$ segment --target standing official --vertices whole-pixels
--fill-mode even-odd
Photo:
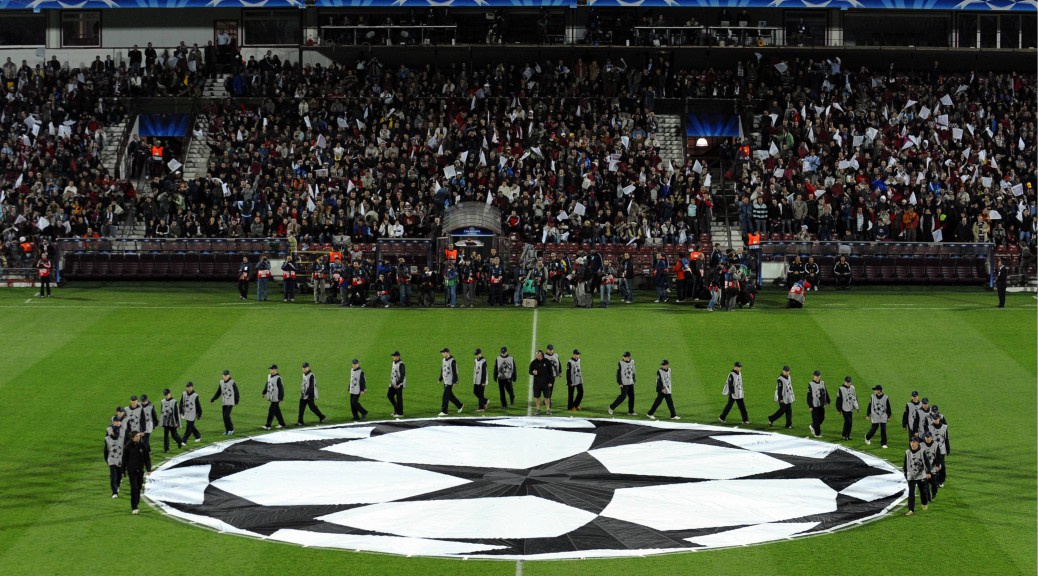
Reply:
[[[210,401],[212,404],[217,398],[221,399],[223,419],[225,430],[225,435],[232,435],[234,432],[233,422],[231,417],[233,408],[239,401],[239,392],[235,381],[230,375],[229,370],[224,370],[217,389]]]
[[[143,442],[143,433],[134,434],[130,443],[125,447],[123,458],[126,474],[131,484],[131,513],[135,515],[139,514],[139,506],[141,493],[143,489],[145,469],[149,474],[151,470],[150,448]]]
[[[398,418],[404,416],[403,391],[406,386],[406,366],[401,360],[399,351],[393,351],[392,356],[393,360],[391,365],[390,380],[387,396],[393,407],[393,411],[392,416]]]
[[[311,271],[314,302],[316,304],[324,303],[326,299],[327,260],[327,256],[321,256],[313,262]]]
[[[180,426],[180,414],[176,402],[172,397],[169,387],[163,390],[164,395],[161,402],[160,411],[160,424],[163,429],[164,453],[169,453],[169,441],[171,436],[176,443],[179,449],[184,445],[184,439],[181,438],[178,430]]]
[[[795,396],[790,373],[790,367],[787,365],[783,367],[781,375],[776,379],[776,390],[774,396],[774,401],[778,403],[779,407],[775,413],[768,417],[769,427],[773,426],[774,422],[785,415],[785,428],[792,429],[792,404],[795,400]]]
[[[46,251],[43,251],[36,265],[40,283],[40,290],[39,297],[51,297],[51,280],[53,267]]]
[[[920,447],[921,439],[917,436],[913,436],[910,441],[910,447],[906,451],[903,466],[903,471],[909,486],[908,509],[906,516],[913,515],[915,508],[915,492],[918,487],[923,510],[927,509],[929,501],[928,481],[932,478],[932,464],[927,452]]]
[[[574,349],[571,358],[567,363],[566,374],[568,393],[568,404],[567,409],[570,411],[578,411],[582,410],[580,405],[582,401],[584,381],[581,364],[581,354],[578,349]]]
[[[513,357],[508,352],[508,348],[503,346],[500,350],[500,354],[495,360],[494,379],[498,383],[502,408],[507,408],[509,404],[515,405],[515,397],[513,385],[515,379],[516,369]]]
[[[618,406],[627,398],[628,404],[628,415],[633,416],[638,415],[634,410],[635,397],[636,367],[630,352],[624,352],[622,359],[617,365],[616,380],[617,384],[620,388],[619,395],[609,407],[607,412],[611,415]]]
[[[812,422],[810,426],[812,434],[816,437],[821,437],[821,425],[825,419],[825,406],[831,403],[830,397],[824,383],[821,379],[821,371],[814,370],[812,380],[809,382],[807,404],[811,410]]]
[[[117,417],[113,417],[108,431],[105,437],[104,454],[104,459],[109,467],[110,475],[110,485],[112,493],[112,498],[118,498],[123,472],[123,456],[126,440],[122,426],[121,420]]]
[[[281,267],[284,293],[283,294],[283,302],[294,302],[294,297],[296,289],[296,280],[298,271],[298,267],[294,264],[292,256],[288,255]]]
[[[871,395],[867,411],[867,418],[871,423],[871,427],[865,437],[865,444],[871,445],[871,439],[879,428],[881,436],[881,444],[883,448],[888,448],[887,435],[887,422],[892,415],[892,411],[889,397],[884,394],[882,385],[875,385],[872,390],[875,392]]]
[[[842,440],[850,440],[852,428],[852,411],[859,411],[859,406],[852,380],[850,376],[846,376],[843,384],[838,390],[836,404],[843,417],[843,421]]]
[[[248,257],[243,257],[239,268],[238,277],[238,287],[241,300],[248,300],[248,284],[251,272],[251,265],[248,260]]]
[[[257,295],[258,301],[267,301],[268,297],[268,283],[271,276],[271,269],[270,264],[266,256],[263,256],[257,266],[257,270],[256,274],[257,278]]]
[[[316,401],[319,397],[318,392],[316,387],[315,376],[311,370],[308,362],[303,362],[302,367],[301,398],[299,402],[297,425],[304,425],[304,414],[307,407],[319,418],[319,423],[325,422],[325,416],[317,406]]]
[[[741,415],[743,424],[749,424],[748,414],[745,406],[743,384],[741,372],[742,364],[737,361],[734,365],[727,378],[723,389],[722,394],[728,396],[728,400],[718,420],[725,424],[728,415],[733,405],[737,405]]]
[[[277,428],[285,427],[285,423],[281,409],[280,404],[284,399],[284,387],[282,379],[278,372],[278,365],[272,364],[269,368],[269,374],[263,391],[261,395],[267,399],[269,403],[267,418],[263,429],[269,430],[274,419],[276,418],[278,422]]]
[[[180,414],[184,422],[186,422],[185,431],[183,438],[185,443],[193,434],[195,437],[195,443],[200,442],[202,436],[196,427],[195,422],[202,419],[202,407],[200,398],[193,386],[193,382],[186,382],[186,389],[182,394],[179,405]]]
[[[442,382],[443,388],[441,407],[441,411],[438,416],[447,416],[448,403],[453,404],[457,409],[458,413],[462,412],[464,405],[455,395],[453,391],[453,387],[458,381],[458,372],[455,358],[452,356],[448,347],[441,350],[442,357],[440,374],[438,378],[438,382]]]
[[[536,408],[535,415],[540,415],[541,411],[542,395],[544,398],[544,403],[547,410],[547,415],[552,415],[551,410],[551,399],[554,377],[554,368],[552,363],[545,355],[543,351],[537,350],[534,358],[531,362],[529,368],[529,373],[533,378],[533,394]]]
[[[486,398],[485,391],[488,379],[488,372],[487,361],[483,354],[481,348],[476,348],[475,353],[473,380],[473,393],[477,399],[477,407],[476,412],[480,413],[484,412],[488,403]]]
[[[661,361],[661,365],[657,372],[656,387],[657,395],[647,415],[650,420],[656,420],[654,413],[663,401],[665,400],[670,413],[670,420],[679,420],[680,418],[676,413],[672,397],[672,374],[670,370],[669,361],[665,359]]]
[[[995,279],[995,285],[998,296],[998,308],[1005,308],[1005,304],[1009,269],[1004,260],[1000,258],[998,261],[998,266]]]
[[[360,403],[360,396],[365,394],[366,390],[366,380],[364,372],[360,365],[359,359],[353,359],[349,383],[350,404],[352,416],[354,421],[366,418],[368,412]]]
[[[910,400],[906,405],[905,409],[902,416],[902,428],[907,431],[909,439],[915,436],[917,421],[917,416],[922,404],[921,404],[918,391],[912,391]]]

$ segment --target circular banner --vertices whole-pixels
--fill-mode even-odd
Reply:
[[[155,471],[148,480],[146,496],[171,515],[222,531],[308,546],[425,556],[497,558],[510,560],[636,556],[754,544],[835,530],[883,515],[905,497],[907,485],[900,471],[884,460],[832,444],[780,434],[697,424],[563,418],[512,418],[403,420],[295,429],[216,444],[174,458]]]

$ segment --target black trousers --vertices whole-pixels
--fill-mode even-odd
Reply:
[[[122,467],[115,465],[109,465],[110,471],[110,484],[113,495],[118,494],[120,489],[122,474]]]
[[[227,405],[222,405],[222,412],[223,420],[226,432],[230,432],[234,430],[233,422],[231,416],[233,406]]]
[[[498,380],[498,384],[500,393],[501,405],[504,409],[509,405],[515,403],[515,396],[513,386],[513,380],[511,379],[502,378]]]
[[[866,435],[866,439],[869,440],[873,437],[878,429],[880,430],[881,438],[881,445],[887,445],[887,423],[872,423],[869,431]]]
[[[350,394],[350,404],[352,416],[355,421],[367,415],[367,410],[363,408],[359,400],[361,394]]]
[[[239,280],[238,285],[239,294],[243,298],[248,298],[248,288],[249,284],[247,280]]]
[[[299,404],[298,417],[297,422],[302,426],[305,411],[307,407],[322,421],[325,419],[325,416],[317,406],[313,397],[306,399],[300,399]]]
[[[812,422],[811,427],[815,434],[821,435],[821,426],[825,419],[825,407],[813,407],[811,410]]]
[[[922,505],[928,505],[930,501],[929,486],[930,479],[926,479],[922,480],[908,480],[909,489],[908,504],[909,511],[915,511],[915,494],[916,488],[918,488]]]
[[[634,385],[628,386],[620,386],[620,392],[618,396],[610,406],[610,409],[614,410],[621,405],[624,399],[627,398],[628,404],[628,413],[633,413],[634,411],[635,396]]]
[[[294,300],[296,289],[296,279],[288,279],[284,281],[284,299],[289,300]]]
[[[461,409],[463,404],[454,394],[452,385],[445,385],[442,396],[441,407],[441,413],[447,413],[449,403],[453,404],[456,408]]]
[[[280,407],[280,402],[270,402],[269,405],[265,426],[270,427],[275,417],[281,426],[285,426],[285,422]]]
[[[179,434],[177,427],[171,426],[163,426],[164,446],[164,452],[169,452],[169,442],[171,436],[177,444],[178,448],[184,443],[184,439]]]
[[[663,391],[657,391],[657,395],[647,415],[653,415],[662,402],[665,401],[670,412],[671,419],[677,415],[674,406],[672,398],[672,394],[661,392]]]
[[[51,280],[49,275],[45,277],[40,277],[40,296],[51,296]]]
[[[843,417],[843,421],[842,438],[849,439],[852,429],[853,415],[852,411],[844,411],[840,410]]]
[[[194,435],[196,439],[201,439],[201,435],[197,428],[196,429],[195,421],[190,420],[186,420],[185,431],[183,438],[185,442],[193,435]]]
[[[1004,308],[1005,304],[1007,288],[1007,284],[996,282],[996,288],[998,296],[998,302],[999,300],[998,308]]]
[[[400,416],[404,414],[403,391],[403,387],[395,387],[391,386],[388,388],[387,397],[393,407],[393,414]]]
[[[127,472],[131,487],[131,509],[136,511],[139,507],[140,499],[144,481],[144,469]]]
[[[487,399],[485,395],[485,385],[480,385],[474,384],[473,389],[473,395],[477,398],[478,402],[478,408],[482,410],[485,409],[488,403]]]
[[[745,407],[744,399],[741,398],[737,399],[730,396],[727,403],[720,416],[720,420],[725,420],[730,412],[733,405],[737,405],[739,409],[743,422],[747,422],[749,420],[746,408]]]
[[[491,283],[489,287],[489,305],[503,305],[504,302],[502,294],[501,283]]]
[[[568,402],[567,409],[574,409],[579,408],[583,397],[583,387],[582,383],[577,385],[568,387]]]
[[[773,423],[778,420],[784,415],[785,417],[785,424],[786,428],[792,428],[792,409],[791,404],[781,403],[780,401],[779,407],[775,413],[768,417],[769,423]]]

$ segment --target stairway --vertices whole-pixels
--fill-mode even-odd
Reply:
[[[103,166],[107,169],[110,174],[114,175],[116,171],[117,167],[120,146],[123,141],[127,127],[127,121],[125,117],[123,120],[118,123],[106,126],[105,135],[105,144],[100,154],[100,159]]]
[[[668,160],[672,162],[676,170],[684,165],[686,159],[684,141],[684,127],[680,114],[661,114],[656,116],[658,127],[656,137],[661,146],[660,155],[665,167]]]
[[[215,78],[207,79],[206,83],[203,89],[203,98],[209,100],[226,98],[228,95],[225,85],[229,74],[217,74]]]
[[[209,126],[209,116],[204,113],[200,113],[195,116],[194,130],[195,134],[192,135],[184,160],[183,177],[185,181],[206,175],[210,154],[210,148],[206,143],[208,138]]]

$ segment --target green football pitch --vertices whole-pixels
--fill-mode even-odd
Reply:
[[[909,573],[1036,574],[1036,380],[1036,300],[1033,294],[1010,294],[1006,310],[995,309],[995,294],[977,289],[882,289],[810,293],[806,310],[785,310],[783,293],[764,291],[759,309],[709,313],[682,305],[642,303],[590,310],[555,304],[536,311],[525,309],[348,309],[314,305],[303,295],[293,304],[240,302],[232,285],[122,285],[61,288],[52,299],[37,299],[29,289],[0,290],[0,574],[87,575],[143,571],[165,575],[328,574],[598,574],[904,574]],[[833,392],[845,374],[853,377],[861,398],[878,382],[891,395],[897,422],[912,389],[936,402],[949,420],[952,447],[947,484],[930,510],[905,518],[902,508],[863,526],[819,536],[741,548],[627,559],[513,562],[414,558],[299,547],[222,534],[178,521],[149,506],[131,517],[127,496],[111,500],[101,437],[115,406],[142,392],[157,400],[166,386],[178,393],[189,379],[197,383],[206,411],[201,425],[203,445],[223,439],[218,406],[208,404],[222,369],[230,369],[241,387],[242,402],[235,412],[237,436],[260,434],[267,407],[260,395],[270,363],[280,364],[292,413],[301,362],[310,361],[318,378],[322,408],[334,423],[349,419],[346,379],[352,357],[362,360],[372,392],[364,399],[373,419],[389,418],[391,409],[384,395],[392,351],[399,349],[408,365],[407,412],[412,417],[434,416],[439,410],[438,351],[446,345],[455,352],[464,384],[474,347],[482,347],[490,357],[505,344],[524,368],[532,349],[552,343],[564,359],[574,347],[581,349],[587,385],[582,416],[603,417],[615,391],[615,363],[629,350],[640,365],[638,412],[644,413],[653,397],[651,375],[662,358],[670,359],[674,374],[674,398],[684,422],[717,423],[724,378],[734,360],[743,362],[751,429],[766,429],[775,379],[784,363],[792,366],[797,396],[793,433],[805,437],[809,420],[802,398],[811,370],[820,369]],[[905,445],[900,427],[892,425],[890,450],[864,445],[865,413],[856,416],[853,441],[841,443],[900,465]],[[837,417],[831,409],[824,440],[837,441]],[[471,386],[459,387],[471,416]],[[160,442],[153,441],[155,466],[164,459]],[[523,403],[509,413],[526,414]]]

